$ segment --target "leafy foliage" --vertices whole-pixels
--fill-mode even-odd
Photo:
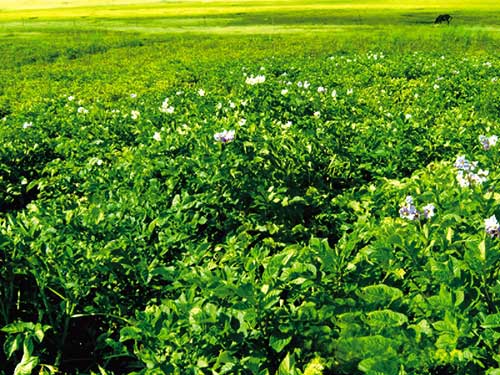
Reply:
[[[473,55],[467,57],[430,52],[400,53],[396,51],[343,53],[332,50],[316,57],[299,56],[250,61],[226,60],[203,75],[202,69],[182,71],[167,84],[136,92],[122,82],[102,93],[89,72],[95,93],[80,91],[77,83],[69,93],[46,95],[23,105],[9,105],[0,126],[4,146],[0,152],[0,320],[7,373],[53,372],[163,374],[377,374],[494,373],[499,366],[498,345],[500,322],[498,272],[500,257],[497,226],[492,218],[485,231],[485,221],[498,213],[499,151],[493,143],[487,151],[478,139],[498,133],[498,58]],[[455,161],[462,156],[478,163],[466,168]],[[399,215],[402,207],[413,210],[411,215]]]

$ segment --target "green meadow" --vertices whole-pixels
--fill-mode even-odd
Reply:
[[[177,1],[119,0],[0,0],[0,374],[126,374],[391,375],[500,374],[500,223],[500,85],[500,1],[292,0]],[[451,23],[433,23],[440,14],[452,15]]]

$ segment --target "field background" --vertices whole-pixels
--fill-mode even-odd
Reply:
[[[389,375],[500,374],[500,245],[500,227],[485,228],[485,219],[500,215],[500,153],[493,137],[500,133],[500,2],[447,0],[277,1],[0,1],[0,264],[0,374],[130,374]],[[410,195],[420,211],[418,220],[410,220],[399,211],[412,205]],[[235,130],[235,140],[216,141],[221,130]],[[433,24],[437,14],[452,14],[451,24]],[[423,208],[434,203],[437,215],[428,218]],[[457,167],[465,180],[470,186],[458,186]],[[474,163],[454,161],[461,155]]]

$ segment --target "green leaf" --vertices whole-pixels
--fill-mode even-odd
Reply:
[[[372,304],[376,304],[385,305],[399,299],[403,297],[403,292],[397,288],[388,286],[384,284],[379,284],[377,285],[371,285],[363,288],[358,294],[359,297],[366,302]]]
[[[358,365],[358,369],[363,372],[368,374],[393,375],[399,375],[399,362],[397,357],[390,358],[382,357],[370,357],[362,360]]]
[[[33,323],[29,322],[17,322],[6,325],[0,329],[0,330],[8,334],[12,334],[21,333],[28,331],[31,331],[35,329],[35,325]]]
[[[380,310],[376,311],[370,312],[366,314],[366,319],[367,324],[371,326],[376,328],[389,327],[398,327],[408,322],[407,316],[401,313],[395,312],[391,310]]]
[[[360,359],[377,356],[380,356],[388,354],[397,353],[398,347],[397,341],[392,339],[387,338],[380,335],[375,335],[373,336],[352,337],[344,338],[339,338],[336,343],[338,359],[345,361],[351,361],[355,359]]]
[[[129,340],[141,340],[142,338],[142,332],[139,328],[135,327],[125,327],[120,330],[120,342],[123,342]]]
[[[481,325],[482,328],[488,328],[493,329],[500,328],[500,313],[494,313],[496,314],[491,314],[486,316],[483,321]]]
[[[7,359],[10,359],[13,354],[20,349],[22,345],[23,337],[22,335],[16,335],[14,336],[8,336],[5,341],[4,346],[4,351],[7,357]]]
[[[291,342],[292,338],[291,336],[285,337],[270,336],[270,346],[278,353],[282,352],[285,347]]]
[[[23,358],[21,362],[16,366],[14,371],[14,375],[31,375],[32,371],[37,366],[39,361],[37,357],[26,357],[26,359],[23,355]]]
[[[295,359],[293,354],[287,353],[287,354],[280,364],[277,372],[276,375],[291,375],[295,374]]]
[[[30,339],[25,340],[23,347],[23,356],[20,363],[16,367],[14,371],[14,375],[30,375],[35,367],[37,366],[39,361],[37,356],[32,356],[32,350],[33,350]]]

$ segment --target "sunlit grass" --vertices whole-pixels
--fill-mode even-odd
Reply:
[[[4,20],[35,17],[46,19],[93,17],[118,18],[137,17],[192,17],[268,13],[269,15],[298,14],[305,12],[319,12],[332,14],[336,11],[348,12],[353,16],[363,15],[368,12],[391,14],[420,14],[441,12],[456,13],[477,11],[488,13],[500,11],[500,1],[488,0],[480,2],[474,1],[459,1],[455,0],[441,1],[424,0],[408,2],[403,2],[392,0],[377,1],[373,0],[353,1],[318,1],[304,0],[257,1],[239,0],[229,2],[223,1],[174,1],[126,0],[104,1],[100,0],[82,1],[10,1],[0,0],[0,19]]]

